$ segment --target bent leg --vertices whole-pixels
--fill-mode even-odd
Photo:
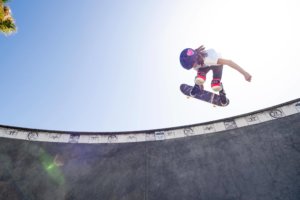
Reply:
[[[195,84],[201,86],[205,83],[206,79],[206,75],[210,69],[209,67],[204,67],[206,68],[202,68],[198,69],[197,76],[195,78]]]
[[[214,91],[219,92],[223,90],[221,89],[223,89],[221,80],[222,76],[223,69],[223,65],[219,65],[221,66],[212,66],[211,68],[213,72],[213,80],[211,82],[211,87]]]

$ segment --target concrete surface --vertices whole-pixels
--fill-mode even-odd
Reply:
[[[133,143],[97,144],[79,144],[42,142],[18,140],[6,138],[0,138],[0,200],[157,200],[300,200],[300,113],[244,127],[219,132],[169,140]]]

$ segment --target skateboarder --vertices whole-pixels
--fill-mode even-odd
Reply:
[[[197,75],[195,78],[195,85],[191,91],[190,95],[195,96],[202,88],[203,90],[203,85],[206,80],[206,75],[211,69],[213,72],[213,78],[211,82],[211,86],[214,91],[219,92],[221,99],[221,104],[227,104],[226,95],[221,81],[223,68],[223,64],[231,67],[239,72],[244,76],[246,81],[251,81],[252,76],[242,68],[234,62],[230,60],[222,58],[214,49],[206,49],[202,44],[198,49],[187,48],[182,51],[180,55],[180,62],[183,68],[189,70],[193,68],[197,71]]]

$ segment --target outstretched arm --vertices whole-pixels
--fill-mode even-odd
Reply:
[[[230,60],[221,58],[218,59],[218,64],[225,65],[227,65],[231,67],[241,73],[245,78],[245,80],[249,81],[250,82],[252,78],[252,76],[242,68],[234,62]]]

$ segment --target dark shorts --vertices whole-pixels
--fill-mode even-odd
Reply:
[[[208,73],[211,69],[213,73],[213,79],[217,79],[221,80],[222,77],[223,65],[215,65],[217,66],[212,66],[201,68],[198,69],[198,75],[206,76],[207,72]]]

